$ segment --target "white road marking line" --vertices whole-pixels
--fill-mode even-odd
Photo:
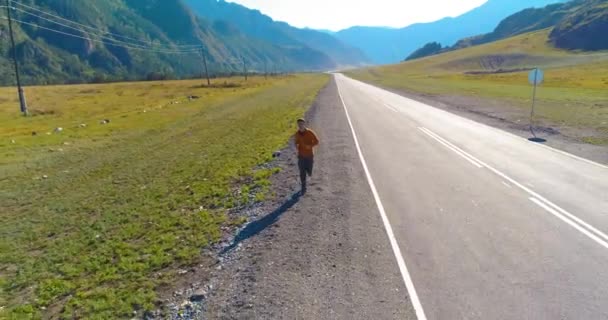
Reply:
[[[560,219],[576,229],[602,246],[608,249],[608,242],[601,239],[594,234],[590,232],[565,216],[561,214],[556,210],[550,207],[544,203],[533,197],[528,198],[536,204]]]
[[[400,112],[397,109],[390,105],[385,103],[383,103],[385,107],[386,107],[392,111],[396,113]]]
[[[458,147],[447,140],[436,134],[430,130],[425,128],[420,129],[424,131],[433,137],[437,140],[441,142],[445,145],[446,145],[453,150],[458,153],[462,156],[469,159],[471,161],[475,162],[480,168],[484,166],[474,157]]]
[[[511,185],[510,185],[507,183],[503,181],[502,182],[506,187],[511,188],[512,188]]]
[[[426,134],[443,145],[462,157],[478,168],[482,168],[483,166],[472,158],[467,156],[467,155],[462,152],[459,151],[455,148],[451,146],[447,143],[443,141],[438,137],[434,136],[428,129],[420,127],[419,129]]]
[[[562,208],[551,202],[546,199],[542,199],[540,200],[544,200],[546,204],[550,206],[554,209],[558,211],[562,214],[568,217],[587,229],[592,232],[596,235],[602,238],[607,241],[608,241],[608,235],[597,229],[591,225],[574,215],[570,213]]]
[[[605,165],[591,160],[580,157],[575,155],[555,148],[542,144],[535,142],[529,141],[529,143],[531,143],[539,147],[542,147],[547,149],[564,155],[587,163],[590,164],[597,166],[601,168],[608,169],[608,166]]]
[[[475,157],[474,157],[463,150],[446,139],[445,139],[437,134],[426,128],[422,127],[421,126],[421,130],[425,131],[428,134],[443,142],[448,145],[452,148],[455,149],[471,159],[475,161],[476,161]]]
[[[547,150],[556,152],[574,159],[585,162],[589,164],[597,166],[601,168],[608,169],[608,165],[602,164],[598,162],[584,158],[562,150],[543,144],[532,142],[515,134],[490,126],[475,121],[432,106],[412,98],[406,97],[380,88],[367,83],[346,77],[351,81],[364,87],[366,86],[394,98],[409,100],[434,109],[439,112],[446,113],[469,122],[488,128],[491,130],[500,132],[502,134],[508,135],[519,140],[523,140],[538,147],[547,149]]]
[[[454,146],[454,147],[473,159],[477,162],[484,166],[491,171],[498,175],[512,184],[523,190],[534,197],[553,209],[559,212],[563,215],[568,217],[573,221],[577,223],[582,227],[595,234],[595,236],[602,238],[608,241],[608,235],[599,230],[573,214],[570,213],[542,196],[498,170],[489,165],[475,157],[467,153],[458,147]],[[424,128],[427,131],[439,137],[439,136],[428,129]],[[442,138],[444,141],[448,141]]]
[[[355,145],[359,155],[360,160],[364,169],[368,182],[372,192],[380,214],[388,237],[400,270],[403,279],[418,320],[425,320],[427,319],[417,293],[398,244],[378,193],[368,168],[360,146],[358,141],[357,136],[345,103],[342,97],[339,85],[336,83],[340,99],[343,105],[348,122],[352,132]]]

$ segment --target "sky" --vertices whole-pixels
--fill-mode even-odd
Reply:
[[[429,22],[450,16],[457,16],[483,4],[488,0],[226,0],[238,3],[253,9],[257,9],[276,20],[283,21],[300,28],[326,29],[336,31],[353,26],[369,26],[402,27],[419,22]]]

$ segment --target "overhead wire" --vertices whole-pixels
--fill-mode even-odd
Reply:
[[[68,22],[81,27],[98,32],[100,31],[100,28],[86,25],[63,17],[56,15],[50,13],[40,9],[30,6],[24,4],[18,1],[13,0],[11,3],[40,13],[53,18]],[[130,37],[119,34],[108,32],[103,32],[105,34],[125,39],[142,43],[146,45],[150,45],[151,41],[147,39],[143,40]],[[201,45],[190,44],[184,45],[177,45],[174,46],[181,47],[201,47]]]
[[[88,26],[83,24],[39,9],[13,0],[9,3],[15,4],[27,9],[38,12],[46,16],[69,23],[90,30],[94,30],[95,32],[85,31],[69,25],[42,16],[14,6],[9,8],[57,25],[76,31],[86,36],[71,33],[14,18],[12,20],[21,24],[38,28],[66,36],[72,37],[99,43],[110,46],[119,47],[147,52],[170,54],[200,54],[201,50],[206,47],[203,45],[196,45],[192,44],[188,45],[173,45],[175,48],[168,47],[164,49],[153,46],[153,43],[149,40],[143,40],[109,32],[100,32],[100,28]],[[216,62],[228,65],[238,65],[244,62],[242,58],[236,57],[231,57],[226,59],[216,60]],[[145,45],[123,41],[108,37],[106,35],[112,36],[139,42]],[[0,19],[9,20],[4,16],[0,16]],[[4,5],[0,5],[0,8],[8,8]],[[98,37],[105,40],[94,39]]]
[[[72,37],[100,43],[111,46],[121,47],[136,50],[151,52],[159,53],[176,54],[189,54],[198,53],[199,50],[168,50],[136,47],[129,45],[113,43],[109,43],[102,40],[94,39],[87,37],[70,33],[47,27],[41,26],[37,24],[24,21],[17,19],[13,19],[11,20],[24,25],[27,25],[42,29],[64,35]],[[2,16],[1,19],[8,20],[7,17]],[[90,34],[85,33],[86,35]]]
[[[99,34],[94,33],[86,32],[76,27],[71,26],[40,16],[26,11],[18,8],[12,8],[18,11],[22,12],[28,15],[41,19],[60,26],[73,30],[84,33],[90,36],[96,36],[109,41],[119,44],[146,49],[164,50],[166,49],[159,48],[157,49],[148,45],[147,46],[130,43],[124,41],[118,40]],[[199,49],[194,47],[190,49],[177,49],[169,48],[165,50],[174,50],[178,51],[187,50],[195,50]]]

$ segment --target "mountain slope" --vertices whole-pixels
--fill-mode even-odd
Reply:
[[[405,59],[406,61],[413,60],[428,56],[434,55],[440,53],[444,48],[439,43],[435,42],[432,42],[427,44],[415,51]]]
[[[211,20],[223,20],[235,25],[244,33],[252,37],[263,40],[281,47],[307,47],[327,55],[333,61],[336,66],[357,66],[367,63],[368,59],[361,50],[345,44],[330,34],[310,29],[301,29],[293,27],[286,23],[276,21],[256,10],[249,9],[236,3],[230,3],[223,0],[184,0],[199,16]]]
[[[242,70],[242,59],[246,60],[250,69],[263,70],[266,64],[277,63],[268,67],[279,70],[295,69],[320,70],[331,68],[335,65],[330,58],[308,48],[280,47],[248,36],[226,24],[212,23],[195,15],[182,0],[98,0],[84,1],[62,0],[24,0],[13,2],[14,27],[16,36],[16,49],[25,85],[115,80],[132,80],[146,78],[201,75],[201,53],[196,47],[183,45],[204,45],[208,54],[209,65],[212,73],[228,73]],[[0,85],[13,84],[13,70],[10,61],[7,25],[3,23],[0,27]],[[61,17],[75,21],[62,20]]]
[[[488,120],[492,124],[511,129],[527,130],[532,90],[528,80],[529,70],[538,67],[545,71],[545,80],[537,92],[536,116],[540,126],[548,130],[551,135],[559,133],[582,142],[608,146],[608,95],[608,51],[591,52],[587,51],[569,51],[554,47],[548,39],[552,29],[548,28],[489,43],[470,47],[397,64],[354,70],[348,74],[352,77],[384,87],[416,93],[420,99],[430,98],[439,106],[453,106],[450,110],[461,112]],[[601,155],[607,154],[603,149]]]
[[[459,49],[474,45],[478,45],[504,39],[520,34],[552,27],[556,27],[551,33],[550,38],[558,47],[569,49],[596,50],[608,48],[602,30],[608,30],[608,3],[604,0],[576,0],[563,3],[549,5],[543,8],[532,8],[521,11],[508,17],[502,21],[493,32],[460,40],[452,49]]]
[[[589,0],[585,1],[575,1],[575,5],[553,30],[550,35],[551,41],[558,47],[568,49],[595,50],[603,50],[608,49],[608,37],[605,35],[608,30],[608,1],[604,0]]]
[[[435,41],[444,45],[450,45],[463,38],[492,31],[501,20],[510,15],[523,9],[531,7],[541,7],[551,3],[561,2],[558,0],[533,0],[529,1],[489,0],[486,4],[455,18],[445,18],[435,22],[415,24],[404,28],[398,29],[367,27],[356,27],[337,32],[336,37],[349,44],[362,49],[375,63],[381,64],[398,62],[418,48],[429,42]]]

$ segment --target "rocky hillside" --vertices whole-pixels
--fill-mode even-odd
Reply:
[[[568,13],[555,27],[550,35],[550,39],[558,48],[584,50],[591,51],[608,49],[608,1],[604,0],[588,0],[586,1],[575,1],[574,6]]]
[[[415,51],[405,59],[407,61],[441,53],[444,49],[440,43],[434,42],[432,42],[425,45],[419,49]]]
[[[576,0],[568,2],[550,5],[543,8],[533,8],[524,10],[508,17],[501,22],[494,31],[490,33],[461,40],[453,47],[455,49],[492,42],[528,32],[549,28],[554,28],[549,37],[556,47],[566,49],[595,50],[608,49],[608,38],[604,35],[608,27],[608,0]]]
[[[334,34],[341,40],[349,44],[362,49],[375,63],[382,64],[399,62],[419,48],[426,44],[434,41],[446,46],[451,46],[460,39],[485,33],[490,32],[505,18],[526,8],[540,8],[552,3],[563,2],[565,0],[489,0],[482,5],[457,17],[447,17],[437,21],[428,23],[418,23],[399,29],[376,27],[355,27],[340,31]]]
[[[13,2],[12,13],[16,38],[16,50],[25,85],[118,80],[152,79],[200,75],[202,67],[200,48],[205,47],[212,73],[228,73],[242,71],[244,59],[251,70],[323,70],[335,67],[335,62],[324,53],[305,46],[280,46],[248,35],[229,23],[215,22],[195,15],[182,0],[21,0]],[[0,26],[0,85],[10,85],[14,84],[14,73],[10,57],[7,19],[2,19]],[[6,17],[5,7],[0,17]]]
[[[608,30],[608,0],[576,0],[568,2],[550,5],[543,8],[534,8],[526,9],[510,16],[500,22],[493,32],[463,39],[457,42],[454,46],[442,49],[434,47],[434,50],[429,50],[428,44],[418,50],[416,55],[408,57],[408,60],[484,44],[543,29],[553,28],[547,40],[551,42],[557,48],[572,50],[594,51],[608,49],[608,38],[605,34]]]
[[[253,10],[238,4],[221,0],[184,0],[200,17],[215,21],[225,21],[235,26],[248,36],[265,41],[283,48],[295,47],[300,48],[307,48],[324,54],[337,66],[360,66],[370,61],[361,50],[346,44],[329,33],[315,30],[295,28],[284,22],[275,21],[257,10]]]

